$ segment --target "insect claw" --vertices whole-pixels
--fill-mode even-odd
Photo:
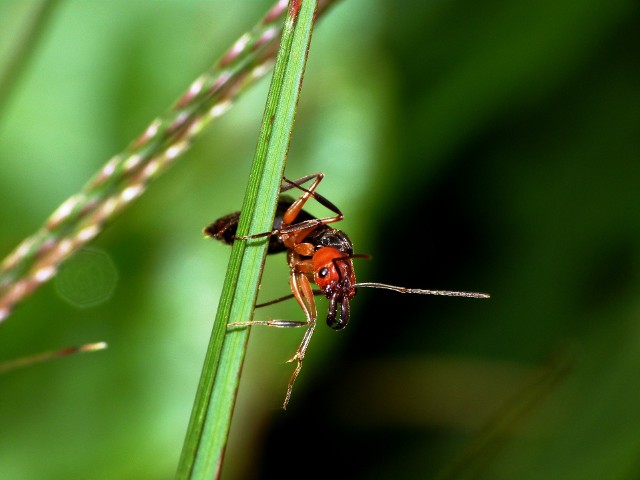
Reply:
[[[295,361],[296,361],[300,364],[302,363],[303,357],[301,357],[299,352],[296,352],[296,354],[288,360],[287,359],[286,363],[291,363]]]
[[[264,232],[256,234],[237,236],[235,236],[236,241],[237,240],[247,240],[267,237],[272,236],[277,236],[281,233],[280,232],[279,230],[272,230],[274,231]]]

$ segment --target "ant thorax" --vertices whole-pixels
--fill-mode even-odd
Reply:
[[[325,247],[331,247],[336,249],[345,254],[349,255],[353,255],[353,245],[350,239],[343,231],[335,229],[326,225],[322,225],[318,228],[317,228],[306,237],[305,241],[314,244],[316,247],[316,251]]]

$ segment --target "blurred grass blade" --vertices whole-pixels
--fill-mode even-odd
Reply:
[[[55,9],[59,5],[59,0],[42,0],[32,7],[31,17],[25,23],[24,30],[16,39],[12,39],[13,44],[13,48],[0,73],[0,121],[7,103],[10,100],[12,91],[18,83],[20,76],[27,66],[37,46],[43,35]]]
[[[143,133],[122,152],[114,157],[77,193],[62,203],[36,233],[22,241],[0,264],[0,322],[9,316],[17,304],[56,274],[59,265],[74,252],[97,236],[114,216],[144,193],[151,182],[165,172],[191,145],[204,128],[230,108],[234,100],[267,72],[272,63],[280,37],[287,2],[280,0],[275,5],[252,30],[240,37],[210,70],[201,75],[171,107],[150,123]],[[336,0],[323,0],[319,5],[318,14],[326,11]]]
[[[567,377],[575,365],[574,352],[567,351],[550,358],[547,365],[533,372],[522,388],[497,412],[475,436],[454,461],[449,464],[435,476],[436,480],[454,480],[479,478],[479,472],[483,472],[495,459],[508,442],[534,412],[554,391]]]
[[[227,439],[249,332],[246,328],[227,331],[227,323],[249,321],[252,317],[268,241],[263,238],[247,241],[238,241],[234,243],[223,289],[177,473],[177,478],[211,479],[219,475]],[[316,4],[316,0],[292,0],[289,5],[289,11],[285,24],[267,100],[257,147],[242,208],[238,229],[238,236],[263,232],[271,230],[292,129],[312,30]]]
[[[104,342],[95,342],[97,343],[84,344],[79,346],[67,347],[57,350],[44,352],[29,356],[11,360],[0,362],[0,374],[36,364],[79,353],[91,352],[106,349],[108,345]]]

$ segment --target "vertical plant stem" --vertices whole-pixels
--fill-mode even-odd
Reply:
[[[234,243],[222,293],[177,473],[177,479],[210,479],[219,476],[230,426],[248,335],[248,328],[227,331],[227,323],[250,321],[252,317],[268,241],[268,239],[239,240]],[[311,36],[316,6],[316,0],[291,0],[289,6],[263,118],[261,130],[238,225],[238,236],[260,233],[271,230],[292,129]]]

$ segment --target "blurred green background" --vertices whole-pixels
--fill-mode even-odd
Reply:
[[[639,2],[612,0],[512,2],[345,0],[332,9],[315,30],[287,168],[290,179],[321,170],[327,175],[319,190],[346,214],[341,227],[351,236],[357,251],[374,257],[358,262],[358,279],[421,288],[490,292],[491,300],[412,296],[363,289],[353,301],[351,323],[343,333],[317,328],[287,413],[280,409],[292,366],[284,363],[295,350],[303,332],[253,328],[221,478],[299,478],[304,475],[373,479],[635,479],[640,477],[640,11]],[[59,360],[0,375],[0,478],[5,479],[170,479],[175,472],[230,250],[201,236],[203,225],[240,207],[256,141],[268,83],[266,78],[205,133],[184,158],[123,214],[56,279],[37,291],[0,328],[0,361],[65,346],[102,340],[110,344],[106,351]],[[113,155],[119,152],[269,9],[270,1],[60,1],[35,52],[0,113],[0,246],[4,257]],[[35,2],[4,0],[0,6],[0,66],[18,40]],[[266,300],[288,293],[286,261],[282,255],[268,258],[260,298]],[[256,318],[301,318],[294,301],[258,310]]]

